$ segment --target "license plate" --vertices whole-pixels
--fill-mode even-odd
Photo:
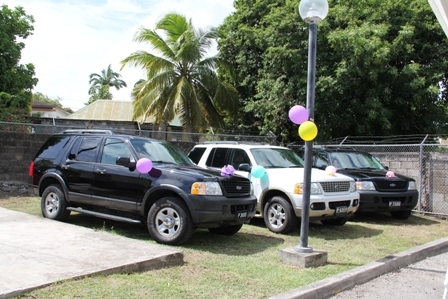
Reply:
[[[392,207],[397,207],[401,206],[401,202],[399,201],[389,201],[389,206]]]
[[[348,207],[346,206],[338,206],[340,207],[336,207],[336,213],[347,213],[348,211]]]
[[[242,212],[238,212],[237,217],[240,218],[247,218],[248,216],[248,212],[246,211]]]

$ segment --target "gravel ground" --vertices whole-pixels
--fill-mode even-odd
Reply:
[[[344,291],[328,299],[351,299],[355,298],[370,299],[395,299],[399,298],[414,299],[442,299],[444,291],[444,281],[447,273],[448,259],[448,252],[446,252],[410,265],[397,271],[386,274],[376,278],[365,284],[356,286],[350,290]]]

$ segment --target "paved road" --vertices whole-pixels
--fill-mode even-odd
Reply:
[[[364,284],[356,286],[350,290],[344,291],[335,296],[329,298],[333,299],[351,299],[355,298],[370,299],[395,299],[399,298],[414,299],[442,299],[444,291],[444,282],[448,265],[448,252],[428,258],[398,270],[386,274],[376,278]]]
[[[431,299],[435,298],[442,299],[444,291],[444,282],[448,264],[448,237],[446,237],[384,258],[365,265],[328,278],[297,289],[292,290],[272,297],[269,299],[351,299],[355,298],[362,299]]]

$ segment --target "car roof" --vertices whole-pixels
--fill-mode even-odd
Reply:
[[[206,142],[202,142],[196,145],[195,147],[218,147],[246,149],[261,148],[271,148],[282,149],[286,149],[290,150],[289,148],[285,147],[272,145],[264,143],[253,142],[223,141],[208,141]]]
[[[165,142],[165,141],[157,139],[145,137],[146,136],[138,136],[130,135],[122,133],[114,133],[113,131],[109,130],[101,130],[81,129],[73,129],[69,130],[66,130],[60,133],[53,135],[74,135],[79,136],[83,135],[94,136],[107,136],[120,137],[128,139],[137,139],[154,142]]]

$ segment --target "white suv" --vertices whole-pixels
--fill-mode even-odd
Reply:
[[[254,186],[255,194],[258,200],[256,213],[255,217],[263,218],[268,229],[274,232],[286,234],[297,228],[302,212],[302,195],[304,179],[304,161],[294,152],[286,147],[274,146],[259,143],[219,142],[204,142],[193,147],[188,155],[193,162],[202,167],[221,169],[225,166],[231,165],[236,169],[235,173],[250,178]],[[310,211],[310,220],[320,220],[323,224],[336,225],[344,225],[347,221],[357,210],[359,206],[359,194],[356,190],[354,179],[347,176],[336,173],[332,175],[323,170],[312,169],[311,180]],[[251,169],[258,165],[264,166],[265,171],[264,175],[258,178],[251,174]]]

